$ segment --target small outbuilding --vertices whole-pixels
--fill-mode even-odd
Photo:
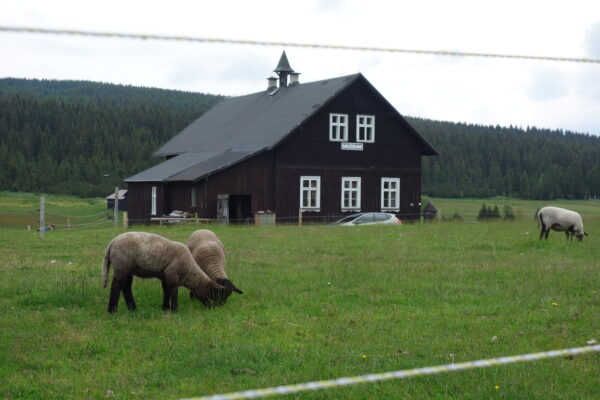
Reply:
[[[437,215],[438,211],[434,205],[430,202],[429,202],[423,210],[423,216],[425,220],[426,221],[430,221],[435,219]]]
[[[127,211],[127,194],[128,190],[119,190],[118,193],[118,210],[125,211]],[[105,198],[107,202],[107,209],[114,209],[115,195],[115,193],[112,193],[112,194],[106,197]]]

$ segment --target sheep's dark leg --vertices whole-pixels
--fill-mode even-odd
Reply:
[[[129,310],[133,311],[137,310],[135,302],[133,297],[132,290],[133,275],[130,275],[125,281],[123,288],[123,295],[126,303]]]
[[[108,309],[108,313],[113,313],[117,311],[117,308],[120,294],[123,288],[126,279],[114,276],[112,281],[111,286]]]
[[[163,301],[162,310],[166,311],[170,309],[170,295],[169,290],[166,283],[164,279],[161,279],[162,286],[163,292]]]
[[[569,227],[566,232],[565,232],[569,241],[572,241],[574,234],[574,227],[573,225]]]
[[[543,239],[545,232],[546,228],[544,223],[543,220],[540,220],[541,229],[540,234],[539,240]]]
[[[177,285],[173,285],[170,289],[171,310],[171,312],[177,312],[178,310],[178,289]]]

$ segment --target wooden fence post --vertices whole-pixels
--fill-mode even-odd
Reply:
[[[40,238],[43,239],[44,238],[45,220],[45,197],[41,195],[40,200],[40,207],[39,209],[40,213],[39,224],[40,234]]]
[[[114,227],[115,229],[118,228],[118,202],[119,202],[118,198],[118,194],[119,190],[118,185],[116,188],[115,186],[115,191],[114,210]]]

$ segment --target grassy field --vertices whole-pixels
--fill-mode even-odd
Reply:
[[[133,280],[138,312],[128,312],[122,299],[116,315],[107,314],[108,289],[101,288],[99,267],[106,244],[121,231],[113,229],[59,230],[46,234],[44,240],[23,228],[0,228],[3,250],[0,275],[0,398],[171,399],[442,364],[585,345],[590,339],[600,340],[600,217],[600,202],[569,203],[573,209],[583,208],[588,237],[582,242],[565,242],[563,234],[551,233],[549,241],[539,241],[536,223],[527,214],[536,210],[536,203],[512,200],[525,214],[514,222],[406,224],[397,226],[345,227],[317,226],[235,227],[211,226],[227,247],[229,276],[246,294],[233,294],[224,307],[210,310],[188,299],[186,289],[180,289],[180,313],[161,312],[162,291],[158,280]],[[296,399],[600,399],[600,354],[593,354],[570,359],[564,358],[286,396]],[[173,240],[185,241],[196,226],[134,228],[159,233]],[[435,199],[433,204],[449,212],[471,209],[460,200]],[[472,200],[476,213],[483,200]],[[503,204],[497,199],[486,204]]]
[[[110,223],[109,219],[112,211],[106,210],[106,200],[97,198],[83,199],[71,196],[45,195],[46,217],[46,224],[54,224],[60,228],[65,228],[69,225],[74,228],[106,226]],[[25,228],[29,225],[34,230],[39,228],[40,194],[0,192],[0,227],[13,228]]]
[[[510,206],[517,219],[524,219],[533,220],[536,212],[541,207],[550,205],[569,209],[577,211],[584,217],[584,222],[591,218],[600,218],[600,200],[556,200],[550,201],[528,200],[500,197],[485,199],[455,199],[435,198],[431,199],[432,203],[439,209],[441,216],[450,217],[456,213],[460,215],[465,221],[472,221],[476,220],[480,209],[484,203],[488,206],[498,206],[500,213],[502,214],[504,206]]]

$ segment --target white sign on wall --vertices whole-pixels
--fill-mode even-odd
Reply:
[[[358,143],[342,142],[341,145],[341,150],[347,150],[362,151],[363,149],[363,143]]]

